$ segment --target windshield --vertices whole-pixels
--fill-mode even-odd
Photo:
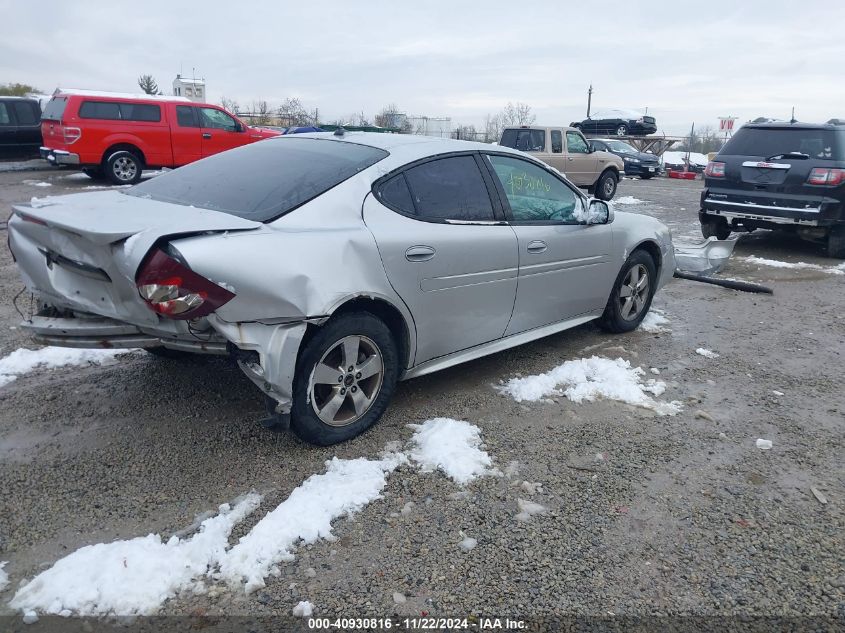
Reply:
[[[845,139],[845,132],[826,129],[788,128],[753,128],[743,127],[733,136],[718,154],[723,155],[751,156],[764,158],[786,154],[793,152],[804,154],[813,159],[832,160],[845,160],[843,153],[843,146]]]
[[[609,140],[604,142],[614,151],[625,153],[637,153],[637,150],[631,146],[621,141]]]
[[[384,150],[354,143],[322,139],[283,136],[261,141],[212,156],[142,183],[126,191],[128,195],[218,211],[255,221],[266,222],[276,219],[388,156]]]

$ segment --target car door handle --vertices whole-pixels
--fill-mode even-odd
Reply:
[[[571,161],[575,159],[573,157],[569,157],[568,156],[567,160]]]
[[[528,243],[527,248],[528,253],[541,253],[546,251],[548,247],[544,241],[540,240],[535,240]]]
[[[212,138],[212,134],[210,133],[203,133],[201,138],[208,139]]]
[[[405,256],[408,261],[415,262],[422,262],[430,260],[435,256],[436,252],[434,248],[427,246],[419,245],[408,248],[405,253]]]

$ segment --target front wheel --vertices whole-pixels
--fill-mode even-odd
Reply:
[[[826,251],[828,257],[840,259],[845,259],[845,226],[840,225],[832,227],[828,234],[826,244]]]
[[[602,329],[614,333],[628,332],[637,328],[649,310],[657,281],[655,262],[649,254],[642,250],[637,250],[630,256],[621,269],[614,284],[611,294],[599,324]]]
[[[348,440],[365,431],[381,417],[393,394],[399,373],[399,361],[397,347],[390,330],[380,319],[367,312],[355,312],[333,318],[306,343],[300,355],[294,380],[291,425],[294,432],[305,442],[325,446]]]
[[[109,155],[105,162],[105,172],[110,181],[117,185],[130,185],[135,184],[140,181],[143,168],[142,162],[138,156],[134,153],[126,150],[120,150]]]
[[[628,135],[629,132],[628,127],[624,124],[620,124],[616,129],[616,135],[619,136],[624,136]]]
[[[717,238],[719,240],[725,240],[730,236],[731,230],[726,221],[722,219],[709,219],[701,221],[701,229],[703,237],[708,238],[712,236]]]
[[[618,181],[618,177],[611,171],[605,171],[600,177],[595,186],[595,193],[596,197],[602,200],[608,201],[612,199],[616,192]]]

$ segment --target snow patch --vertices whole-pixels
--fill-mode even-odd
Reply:
[[[57,347],[45,347],[37,350],[32,350],[21,348],[0,359],[0,387],[13,382],[17,377],[30,372],[37,368],[52,369],[66,366],[105,365],[115,362],[115,357],[120,354],[124,354],[134,350],[116,350],[81,349]]]
[[[662,333],[666,333],[672,331],[664,326],[669,323],[669,319],[665,317],[662,311],[654,309],[651,309],[646,315],[639,327],[641,329],[646,332],[655,334]]]
[[[310,617],[313,613],[313,609],[314,605],[309,601],[300,601],[292,610],[292,615],[298,617]]]
[[[22,183],[30,186],[41,187],[50,187],[53,185],[47,182],[41,181],[28,180],[24,180]]]
[[[768,450],[772,448],[773,444],[771,440],[761,439],[756,439],[756,447],[762,450]]]
[[[812,270],[820,271],[830,274],[841,275],[845,274],[845,263],[832,267],[803,262],[787,262],[757,257],[758,256],[748,256],[741,258],[747,262],[754,264],[777,268],[793,269]]]
[[[278,562],[294,560],[293,549],[298,543],[309,544],[331,536],[331,522],[337,518],[357,512],[380,496],[386,484],[386,476],[407,459],[403,454],[392,454],[380,460],[334,458],[326,462],[326,473],[311,476],[291,493],[289,497],[257,523],[221,560],[220,572],[213,577],[243,588],[248,593],[265,586],[264,579]]]
[[[166,543],[158,534],[82,547],[59,561],[18,590],[9,605],[25,612],[39,610],[45,613],[57,615],[66,610],[81,616],[108,615],[148,615],[156,612],[166,600],[180,592],[201,587],[201,580],[225,555],[229,535],[234,527],[259,506],[261,496],[251,492],[232,507],[228,504],[219,506],[219,514],[202,522],[198,533],[184,541],[173,535]]]
[[[408,456],[420,466],[423,471],[430,472],[439,469],[459,484],[465,485],[477,477],[492,473],[492,461],[488,454],[483,450],[479,428],[467,422],[446,418],[435,418],[420,424],[410,424],[409,427],[416,430],[411,440],[413,446]]]
[[[645,201],[636,198],[632,196],[621,196],[623,197],[616,198],[612,201],[614,205],[634,205],[643,204]]]
[[[529,521],[532,516],[539,514],[544,514],[547,510],[545,507],[538,503],[537,503],[519,498],[517,504],[520,511],[515,517],[516,520],[523,522]]]
[[[719,358],[720,355],[717,353],[705,348],[696,348],[695,353],[709,359]]]
[[[575,403],[591,402],[602,397],[653,410],[660,415],[674,415],[682,409],[678,401],[668,402],[658,401],[649,395],[660,396],[666,389],[666,383],[652,379],[640,382],[645,370],[638,367],[631,367],[630,362],[620,358],[614,360],[594,356],[590,358],[568,361],[543,374],[512,379],[498,388],[500,392],[511,396],[518,402],[540,400],[550,395],[563,395]]]
[[[4,590],[9,583],[8,575],[3,568],[9,563],[6,561],[0,563],[0,593]]]
[[[470,537],[465,537],[458,545],[461,550],[465,552],[468,552],[474,549],[477,545],[477,539]]]

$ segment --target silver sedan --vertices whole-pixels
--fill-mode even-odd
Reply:
[[[606,330],[623,333],[637,327],[649,309],[653,294],[673,276],[674,258],[669,229],[650,217],[613,211],[605,202],[589,199],[557,172],[526,154],[496,146],[406,135],[337,132],[278,137],[213,156],[125,190],[68,195],[16,206],[8,224],[10,249],[39,309],[22,324],[43,344],[76,347],[144,348],[154,354],[201,353],[230,355],[267,397],[275,422],[288,425],[306,441],[326,445],[352,438],[376,422],[388,405],[397,381],[426,374],[596,320]]]

